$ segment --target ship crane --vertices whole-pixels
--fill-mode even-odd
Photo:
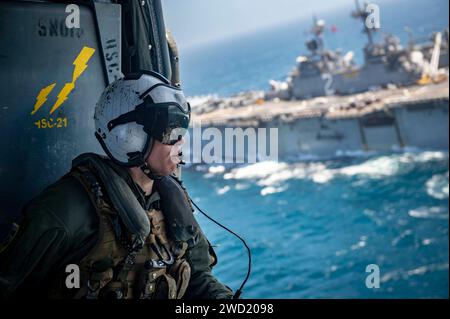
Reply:
[[[433,50],[431,56],[430,61],[424,61],[422,77],[418,80],[418,84],[425,85],[431,82],[441,82],[446,79],[445,73],[439,71],[439,62],[441,50],[442,36],[441,32],[437,32],[434,37],[434,43]]]

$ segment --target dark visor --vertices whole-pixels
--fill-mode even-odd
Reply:
[[[152,137],[164,144],[173,145],[185,135],[189,126],[190,118],[190,105],[186,101],[187,109],[182,107],[179,103],[174,102],[156,103],[152,103],[151,100],[146,98],[143,103],[139,104],[134,110],[121,115],[115,119],[111,120],[108,124],[108,128],[110,131],[117,126],[133,122],[143,126],[144,131]]]

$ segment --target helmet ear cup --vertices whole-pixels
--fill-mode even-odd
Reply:
[[[145,152],[143,154],[143,158],[144,162],[147,162],[148,158],[150,155],[152,151],[154,144],[154,139],[150,137],[149,138],[148,144],[149,143],[146,148]]]

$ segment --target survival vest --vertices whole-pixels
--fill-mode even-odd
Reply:
[[[102,193],[102,188],[94,168],[90,165],[77,165],[69,174],[79,180],[87,192],[97,212],[99,219],[99,237],[96,246],[79,262],[80,274],[80,288],[74,297],[92,299],[177,299],[182,298],[186,290],[190,279],[191,269],[189,264],[185,258],[185,254],[188,247],[187,239],[195,240],[195,236],[185,236],[196,232],[196,226],[192,225],[187,228],[190,232],[184,227],[178,236],[168,236],[168,229],[167,220],[158,206],[145,211],[150,225],[150,233],[139,242],[138,237],[127,230],[117,211]],[[184,225],[176,218],[172,218],[171,228],[177,229]]]

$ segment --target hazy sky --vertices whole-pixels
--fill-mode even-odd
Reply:
[[[246,33],[269,26],[282,24],[306,16],[311,17],[314,13],[319,14],[342,6],[354,7],[354,0],[237,0],[161,0],[163,5],[165,20],[167,26],[173,33],[178,44],[184,47],[190,46],[239,34]]]

